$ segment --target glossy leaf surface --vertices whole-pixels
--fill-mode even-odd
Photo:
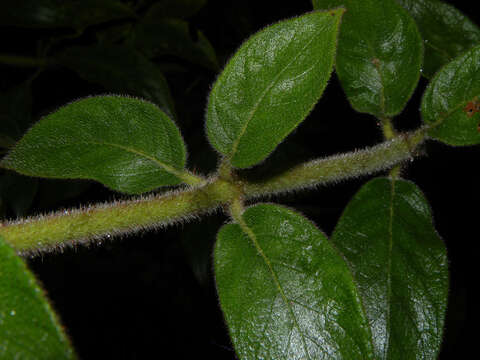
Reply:
[[[451,145],[471,145],[480,144],[480,46],[477,46],[448,64],[439,71],[428,86],[422,100],[421,111],[424,122],[432,126],[428,133],[431,137]]]
[[[347,10],[343,19],[339,39],[336,66],[336,70],[342,86],[352,106],[356,111],[368,113],[378,117],[390,117],[400,113],[413,93],[419,79],[423,53],[421,37],[414,21],[407,11],[393,0],[313,0],[314,9],[326,9],[344,5]]]
[[[55,314],[44,297],[43,292],[21,258],[16,255],[13,249],[4,242],[0,236],[0,359],[23,359],[27,360],[42,359],[74,359],[75,356],[58,320]]]
[[[219,66],[214,49],[203,33],[199,31],[196,32],[196,39],[192,38],[188,23],[185,21],[177,19],[159,19],[154,21],[145,19],[137,25],[134,31],[133,45],[148,57],[167,55],[173,55],[191,62],[196,63],[214,70],[218,70]]]
[[[72,103],[43,118],[25,135],[0,164],[5,167],[30,176],[61,178],[80,178],[97,180],[112,189],[127,193],[142,193],[161,186],[178,184],[182,175],[186,157],[185,147],[179,131],[175,124],[155,105],[138,99],[113,96],[88,98]]]
[[[331,245],[325,235],[304,217],[283,207],[269,204],[261,204],[247,209],[242,216],[249,235],[237,224],[223,225],[218,235],[214,256],[216,282],[221,306],[239,359],[372,359],[372,351],[367,324],[352,276],[343,258]]]
[[[414,18],[421,33],[424,43],[425,52],[423,68],[423,75],[430,79],[443,66],[462,53],[476,45],[480,44],[480,28],[467,17],[453,6],[442,1],[434,0],[397,0],[401,5],[405,7]]]
[[[439,350],[442,334],[448,291],[448,276],[446,250],[441,239],[434,229],[429,205],[420,190],[413,183],[402,180],[393,181],[385,178],[377,178],[365,184],[349,203],[332,236],[332,241],[346,258],[353,273],[370,326],[375,352],[375,359],[435,359]]]
[[[344,10],[339,9],[326,12],[315,12],[274,24],[259,32],[246,41],[235,54],[217,80],[210,94],[207,112],[207,135],[214,148],[227,157],[233,166],[241,168],[251,167],[265,159],[286,136],[306,117],[320,97],[330,76],[334,60],[337,35],[340,19]]]
[[[127,6],[120,1],[112,0],[84,0],[80,1],[50,0],[16,0],[14,1],[2,1],[0,7],[0,22],[2,25],[31,28],[43,28],[66,27],[82,29],[92,25],[112,20],[135,16],[134,12]]]
[[[57,56],[57,62],[75,71],[82,77],[91,82],[100,84],[110,91],[124,95],[132,95],[147,99],[155,103],[172,118],[174,118],[174,107],[166,79],[157,67],[143,56],[132,49],[123,46],[103,44],[103,45],[83,47],[79,46],[69,48]]]

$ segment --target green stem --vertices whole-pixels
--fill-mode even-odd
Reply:
[[[7,64],[5,65],[10,65],[22,67],[43,67],[48,64],[47,60],[43,58],[39,58],[22,56],[5,54],[0,54],[0,63]]]
[[[24,254],[53,250],[66,244],[74,244],[117,235],[127,234],[189,220],[201,214],[213,211],[222,205],[231,204],[232,217],[241,217],[241,208],[235,206],[235,201],[297,190],[370,174],[388,169],[415,156],[414,150],[425,138],[424,129],[405,134],[368,149],[330,157],[301,164],[281,174],[261,182],[251,183],[230,179],[226,181],[219,177],[211,179],[202,186],[173,191],[164,195],[146,197],[138,199],[91,206],[86,208],[72,210],[0,224],[0,235],[18,252]]]

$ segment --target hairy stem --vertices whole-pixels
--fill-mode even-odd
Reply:
[[[66,211],[0,224],[0,235],[16,250],[22,254],[34,254],[38,252],[51,250],[66,244],[75,244],[105,237],[132,233],[145,229],[156,228],[183,221],[214,210],[223,205],[230,204],[241,197],[246,199],[283,193],[321,185],[389,169],[402,162],[416,156],[415,149],[425,138],[425,131],[421,129],[411,133],[399,135],[372,148],[312,161],[299,165],[278,175],[260,182],[250,183],[237,180],[233,177],[229,179],[213,178],[206,183],[197,187],[173,191],[164,195],[143,197],[138,199],[90,206],[85,208]]]

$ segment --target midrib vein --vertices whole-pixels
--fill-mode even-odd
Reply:
[[[113,143],[93,141],[88,141],[87,144],[89,143],[97,145],[105,146],[109,146],[121,149],[127,152],[129,152],[145,158],[155,163],[159,166],[163,168],[167,171],[181,178],[184,174],[176,169],[164,163],[158,159],[154,157],[142,152],[132,148],[122,145]]]
[[[386,324],[387,344],[384,349],[384,358],[387,358],[388,352],[390,347],[391,335],[390,337],[391,332],[390,329],[391,323],[390,319],[391,311],[392,283],[391,285],[392,260],[393,240],[393,227],[394,209],[395,187],[396,178],[392,176],[391,185],[390,197],[389,210],[389,214],[388,243],[389,248],[388,251],[387,279],[387,305]]]
[[[256,249],[261,256],[268,268],[271,274],[275,284],[291,316],[292,316],[295,327],[297,328],[300,335],[303,347],[308,360],[312,360],[310,356],[306,342],[305,337],[300,327],[294,312],[286,295],[282,286],[281,285],[277,275],[274,270],[272,264],[269,259],[265,254],[259,243],[255,234],[248,226],[242,218],[237,219],[238,223],[242,229],[252,241]]]
[[[231,152],[228,158],[232,159],[236,152],[239,145],[241,139],[245,133],[251,120],[252,120],[258,108],[268,93],[273,87],[277,82],[281,76],[298,58],[308,46],[312,43],[315,38],[315,34],[313,34],[311,38],[302,48],[295,56],[292,60],[288,62],[285,66],[274,78],[261,94],[250,113],[237,138],[233,143]],[[291,41],[293,42],[295,36]]]

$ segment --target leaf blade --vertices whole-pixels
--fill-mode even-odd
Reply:
[[[275,148],[309,113],[322,94],[332,69],[338,28],[344,9],[338,9],[328,12],[315,12],[275,24],[261,31],[245,42],[235,54],[215,83],[209,97],[206,127],[208,138],[215,149],[228,158],[233,166],[241,168],[250,167],[264,160]]]
[[[480,44],[480,28],[452,5],[436,0],[397,0],[414,18],[418,26],[424,41],[425,49],[425,54],[422,74],[428,78],[432,78],[437,71],[444,65],[474,46]]]
[[[429,84],[422,98],[421,111],[423,121],[431,127],[428,131],[429,136],[450,145],[464,146],[480,144],[480,46],[476,46],[443,67],[435,76]]]
[[[414,21],[406,10],[392,0],[366,0],[361,2],[354,0],[312,0],[315,9],[324,9],[344,5],[347,10],[343,20],[339,38],[336,70],[342,86],[352,107],[357,111],[371,114],[379,118],[386,117],[391,117],[401,112],[414,91],[419,79],[423,53],[421,37]]]
[[[219,231],[214,256],[217,287],[221,305],[238,355],[241,359],[271,358],[280,359],[301,358],[314,359],[333,358],[371,358],[371,348],[366,324],[350,273],[342,258],[318,229],[302,216],[284,208],[273,204],[263,204],[248,208],[242,216],[248,229],[245,233],[239,224],[227,224]]]
[[[7,359],[19,358],[26,359],[50,358],[61,359],[72,359],[76,357],[57,317],[44,297],[43,292],[21,258],[17,256],[12,248],[0,236],[0,357]]]
[[[87,98],[73,103],[44,118],[30,130],[1,162],[2,166],[30,176],[61,178],[75,178],[92,179],[100,182],[112,189],[123,192],[136,194],[151,190],[160,186],[173,185],[181,183],[186,159],[186,150],[178,128],[161,110],[151,103],[137,99],[115,96],[104,96]]]
[[[448,290],[448,276],[446,252],[445,246],[433,227],[429,206],[420,190],[412,183],[402,180],[393,181],[385,178],[377,178],[372,180],[362,187],[347,206],[332,236],[332,241],[345,256],[356,279],[357,284],[371,328],[375,349],[375,357],[379,359],[416,358],[435,359],[438,353],[441,342]]]

